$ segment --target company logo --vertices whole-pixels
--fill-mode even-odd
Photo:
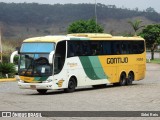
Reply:
[[[25,112],[21,111],[23,112],[2,112],[2,117],[10,118],[11,117],[22,117],[20,118],[25,117],[42,117],[42,114],[39,112]]]
[[[76,63],[67,63],[67,65],[71,67],[75,67],[79,65]]]
[[[2,117],[12,117],[11,114],[11,112],[2,112]]]
[[[115,64],[124,63],[128,63],[128,57],[121,58],[119,57],[117,58],[107,58],[107,64]]]
[[[64,80],[59,80],[58,83],[55,83],[59,86],[57,87],[62,87]]]

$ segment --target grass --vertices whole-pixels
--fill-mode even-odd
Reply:
[[[149,61],[147,58],[147,63],[152,63],[160,64],[160,58],[155,58],[154,60],[150,60],[150,62]]]

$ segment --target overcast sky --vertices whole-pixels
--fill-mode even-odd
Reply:
[[[95,1],[97,1],[97,3],[100,3],[108,5],[116,5],[118,7],[130,8],[133,9],[137,7],[140,9],[138,10],[144,10],[149,7],[151,7],[155,9],[156,11],[160,13],[160,0],[4,0],[0,0],[0,2],[5,2],[9,3],[13,2],[18,3],[25,3],[23,2],[29,3],[36,2],[34,3],[49,4],[61,3],[60,4],[70,3],[74,4],[79,3],[95,3]]]

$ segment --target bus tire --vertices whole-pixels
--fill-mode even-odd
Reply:
[[[126,85],[126,75],[123,71],[123,73],[121,73],[120,78],[120,80],[118,84],[120,85],[118,86],[122,86]]]
[[[64,91],[68,93],[76,91],[75,90],[76,86],[76,82],[75,78],[71,77],[68,83],[68,88],[64,89]]]
[[[134,73],[133,72],[129,72],[128,77],[126,84],[129,85],[131,85],[134,80]]]
[[[45,89],[37,89],[37,92],[40,94],[46,94],[47,90]]]

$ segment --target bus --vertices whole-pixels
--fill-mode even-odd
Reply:
[[[18,83],[19,88],[26,89],[32,89],[36,90],[41,94],[45,94],[49,90],[58,89],[63,89],[67,92],[71,92],[75,91],[76,87],[83,86],[91,86],[96,87],[105,86],[109,84],[124,86],[125,85],[131,85],[133,81],[143,80],[145,76],[146,64],[146,57],[145,40],[142,38],[137,36],[133,37],[113,36],[109,34],[101,33],[79,33],[75,34],[46,36],[30,38],[23,41],[22,45],[19,51],[12,52],[10,60],[13,64],[14,56],[18,54],[19,56],[18,73],[16,76]]]

